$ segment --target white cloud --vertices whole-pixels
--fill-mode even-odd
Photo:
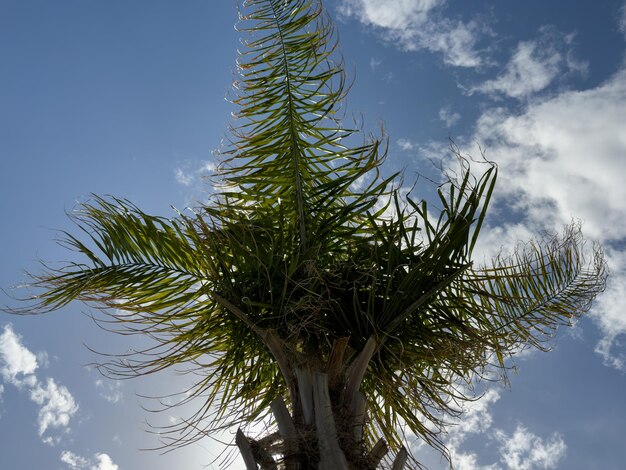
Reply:
[[[452,127],[461,117],[460,113],[452,112],[450,106],[445,106],[440,109],[438,114],[440,119],[445,123],[447,127]]]
[[[424,47],[434,52],[439,52],[443,54],[444,63],[452,66],[469,68],[482,66],[485,62],[476,49],[476,43],[481,32],[481,27],[475,20],[467,23],[445,19],[440,21],[427,24],[423,30],[413,31],[416,36],[416,41],[407,45],[407,49],[414,50]]]
[[[175,178],[178,183],[184,185],[184,186],[188,186],[192,184],[194,180],[194,175],[186,172],[181,168],[176,168],[175,171]]]
[[[11,325],[5,325],[4,330],[0,338],[0,373],[5,381],[12,384],[22,390],[27,389],[31,400],[40,406],[38,417],[38,430],[43,442],[47,444],[54,445],[60,441],[58,437],[44,435],[49,428],[54,428],[66,430],[69,426],[71,417],[76,413],[78,407],[72,395],[66,387],[58,385],[52,378],[48,378],[45,385],[41,384],[35,375],[38,364],[37,357],[22,344],[20,336],[13,331]],[[37,354],[43,361],[47,362],[47,353]]]
[[[100,395],[102,397],[107,401],[114,404],[120,402],[123,398],[122,386],[120,381],[108,382],[105,383],[102,379],[95,380],[95,387],[101,390]]]
[[[31,390],[30,395],[31,399],[36,403],[41,406],[38,417],[39,433],[42,437],[49,427],[59,428],[67,428],[71,418],[78,409],[78,407],[72,395],[66,387],[57,385],[52,378],[48,377],[45,388],[38,384]]]
[[[180,166],[174,169],[175,178],[178,183],[184,186],[190,186],[195,183],[199,183],[203,177],[209,175],[214,172],[216,167],[214,163],[205,159],[204,161],[196,162],[186,161]]]
[[[382,60],[376,57],[371,57],[370,60],[369,64],[372,71],[376,70],[382,63]]]
[[[478,463],[477,459],[477,455],[474,453],[467,453],[459,451],[456,447],[450,447],[449,449],[451,461],[455,470],[476,470],[481,468]]]
[[[512,435],[507,435],[501,431],[496,431],[495,436],[501,443],[500,449],[501,461],[508,470],[517,470],[552,469],[557,468],[559,461],[565,456],[567,447],[562,438],[556,433],[552,434],[550,438],[546,441],[537,436],[522,426],[518,426]]]
[[[582,91],[567,91],[553,98],[530,104],[521,115],[512,115],[502,108],[489,110],[478,120],[475,140],[487,146],[489,159],[495,161],[500,167],[500,179],[497,190],[499,195],[513,201],[516,209],[524,211],[530,221],[551,228],[567,223],[574,217],[582,218],[586,235],[599,240],[618,240],[626,237],[626,185],[622,182],[626,171],[626,118],[624,112],[626,105],[626,70],[622,70],[608,81],[594,89]]]
[[[400,148],[405,151],[413,150],[413,149],[417,148],[417,144],[407,139],[402,138],[397,140],[397,143]]]
[[[118,465],[114,464],[110,457],[106,454],[102,453],[96,454],[97,464],[92,466],[91,470],[118,470]]]
[[[0,373],[5,381],[13,384],[19,387],[25,380],[30,383],[32,378],[25,379],[33,375],[38,366],[37,359],[35,355],[21,344],[21,337],[14,332],[10,324],[6,324],[4,328],[2,335],[0,335]]]
[[[60,458],[63,463],[67,464],[69,470],[118,470],[119,466],[113,463],[111,457],[104,453],[97,453],[92,460],[78,455],[70,451],[63,451]]]
[[[453,66],[464,67],[478,67],[484,62],[476,50],[476,43],[482,31],[480,26],[475,20],[467,23],[447,18],[441,18],[433,13],[445,4],[445,0],[343,0],[337,9],[344,17],[354,17],[366,25],[378,28],[386,39],[397,44],[405,50],[413,51],[425,49],[442,54],[445,63]]]
[[[518,115],[501,108],[490,109],[478,120],[475,134],[471,139],[487,146],[487,157],[499,165],[499,180],[495,194],[496,200],[513,211],[520,222],[515,226],[504,226],[501,231],[510,239],[512,235],[524,235],[524,228],[535,233],[540,229],[557,230],[575,218],[582,219],[585,237],[604,242],[611,271],[606,292],[600,296],[590,315],[603,335],[595,350],[603,356],[605,363],[619,369],[626,370],[626,356],[619,342],[626,336],[626,316],[623,308],[626,291],[626,257],[620,247],[626,242],[626,143],[626,67],[595,88],[578,91],[566,91],[552,97],[531,102]],[[498,241],[494,234],[490,242]],[[488,238],[491,231],[484,230]]]
[[[490,389],[476,401],[464,403],[464,412],[454,425],[450,427],[446,444],[449,450],[452,466],[457,470],[519,470],[548,469],[556,468],[559,461],[565,456],[566,444],[558,433],[553,433],[549,439],[545,440],[530,432],[523,425],[518,425],[515,431],[510,435],[500,429],[492,428],[493,420],[491,409],[492,405],[500,399],[500,393],[494,389]],[[493,440],[499,443],[500,461],[486,465],[479,463],[478,456],[475,452],[464,452],[463,446],[467,438],[473,434],[477,434]]]
[[[448,427],[448,437],[446,442],[453,467],[457,470],[472,470],[485,469],[488,467],[481,467],[478,463],[478,456],[474,453],[467,453],[461,450],[463,443],[470,434],[486,434],[489,430],[493,421],[489,408],[494,403],[500,399],[500,393],[496,390],[491,389],[477,400],[464,403],[462,415],[451,423],[452,425]]]
[[[499,400],[500,396],[499,392],[494,389],[489,389],[486,393],[477,400],[465,403],[463,409],[464,412],[460,421],[456,426],[452,428],[451,433],[452,437],[463,436],[463,439],[467,434],[483,433],[491,427],[492,421],[492,417],[489,409],[491,405]]]
[[[541,229],[541,227],[535,227],[527,223],[511,223],[507,224],[492,226],[487,226],[481,230],[474,252],[477,254],[475,260],[480,263],[485,264],[490,264],[492,259],[501,253],[507,254],[521,242],[525,242],[534,238]],[[482,259],[478,256],[485,256]]]
[[[60,458],[62,462],[68,465],[69,469],[74,470],[85,468],[88,464],[88,460],[70,451],[62,451]]]
[[[591,312],[591,316],[599,327],[603,335],[595,350],[603,357],[605,364],[621,370],[626,371],[626,350],[620,347],[620,340],[626,339],[626,314],[624,314],[624,299],[626,299],[626,253],[620,250],[608,249],[607,253],[610,272],[609,282],[606,291],[599,297],[596,308]]]
[[[563,35],[549,28],[542,28],[539,37],[535,40],[520,42],[504,70],[496,79],[489,80],[478,86],[471,88],[470,92],[479,91],[493,96],[502,95],[519,99],[526,98],[548,87],[554,79],[570,71],[585,72],[586,65],[573,59],[571,51],[566,51],[566,46],[572,40],[572,36]]]
[[[446,443],[450,453],[450,457],[454,468],[458,470],[475,470],[479,468],[476,454],[472,453],[466,453],[461,450],[462,444],[470,434],[483,434],[487,432],[491,426],[493,421],[491,413],[489,409],[492,404],[499,400],[500,396],[499,392],[494,389],[490,389],[482,396],[477,400],[464,403],[463,408],[463,414],[448,427],[448,437]]]
[[[409,28],[415,24],[420,24],[426,22],[431,11],[435,8],[443,4],[446,0],[345,0],[339,7],[339,11],[346,16],[356,16],[361,22],[372,24],[380,27],[400,30]]]
[[[216,167],[215,163],[211,161],[206,160],[201,162],[201,163],[196,171],[196,173],[200,175],[201,176],[206,176],[210,174],[216,170]]]

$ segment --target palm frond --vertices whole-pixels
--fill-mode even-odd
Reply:
[[[235,416],[245,416],[254,419],[285,386],[278,380],[279,372],[258,333],[249,327],[254,322],[234,315],[216,299],[226,286],[232,283],[233,267],[227,260],[236,258],[224,241],[223,229],[210,226],[201,219],[182,216],[172,220],[148,215],[127,201],[94,196],[93,201],[82,205],[72,216],[78,227],[89,239],[85,243],[67,232],[63,242],[69,249],[89,259],[89,264],[71,263],[59,269],[50,269],[33,279],[32,288],[44,290],[33,299],[37,303],[28,307],[22,313],[56,310],[73,300],[80,300],[103,310],[107,316],[99,320],[105,327],[124,334],[138,334],[152,338],[158,345],[129,356],[124,355],[100,366],[107,375],[124,378],[152,373],[172,366],[187,365],[204,376],[189,393],[186,400],[204,395],[206,404],[182,428],[197,430],[203,422],[210,429],[218,428]],[[202,433],[192,432],[191,439],[201,438],[207,430],[202,426]],[[205,418],[216,411],[211,406],[219,411],[211,421]],[[221,259],[209,253],[224,253]]]
[[[244,3],[242,32],[246,35],[238,63],[240,79],[236,84],[237,96],[233,101],[239,108],[237,126],[232,129],[233,139],[217,174],[232,191],[224,191],[221,195],[226,206],[255,207],[251,211],[257,215],[264,208],[271,211],[280,203],[283,207],[282,216],[293,224],[294,233],[304,251],[313,241],[329,231],[325,226],[342,226],[348,215],[354,224],[355,214],[366,213],[383,193],[389,180],[380,181],[356,194],[350,187],[369,172],[376,172],[384,157],[379,139],[354,147],[346,147],[344,142],[359,130],[343,128],[339,108],[345,96],[345,76],[341,62],[334,62],[336,45],[332,23],[319,2],[312,0],[283,1],[269,0],[255,0]]]

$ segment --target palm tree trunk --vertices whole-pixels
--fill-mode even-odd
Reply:
[[[326,364],[322,367],[316,367],[310,362],[293,369],[293,379],[288,380],[295,385],[291,397],[292,409],[291,413],[282,397],[276,398],[270,405],[278,430],[278,439],[256,440],[246,437],[240,428],[237,433],[236,441],[248,470],[375,470],[389,450],[387,443],[381,438],[372,449],[366,449],[363,434],[365,419],[366,400],[360,392],[359,387],[366,369],[376,348],[376,342],[372,337],[356,359],[348,365],[344,360],[348,340],[343,338],[336,342]],[[407,452],[402,447],[393,463],[393,470],[401,470],[406,466]]]

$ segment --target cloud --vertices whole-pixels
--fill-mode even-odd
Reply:
[[[107,401],[114,404],[120,402],[123,398],[122,386],[120,381],[115,381],[112,383],[109,382],[105,383],[102,379],[95,380],[95,387],[101,390],[100,395],[102,397]]]
[[[493,258],[501,253],[509,253],[522,241],[527,241],[535,238],[542,228],[534,226],[528,223],[506,223],[502,225],[490,226],[482,230],[475,249],[475,253],[479,253],[485,257],[483,259],[477,258],[476,261],[486,264],[490,263]]]
[[[20,336],[14,332],[11,325],[6,324],[0,338],[0,374],[4,380],[22,390],[26,388],[32,401],[40,406],[38,417],[38,431],[44,443],[54,445],[59,442],[59,437],[43,436],[49,428],[68,429],[71,418],[78,410],[78,406],[67,388],[56,383],[51,377],[47,379],[45,385],[41,384],[35,375],[35,371],[38,367],[37,356],[29,350],[22,344]],[[47,361],[47,353],[41,353],[37,355]]]
[[[554,79],[561,76],[566,72],[576,71],[584,73],[586,69],[586,65],[574,59],[571,52],[564,49],[572,40],[572,36],[564,35],[551,28],[542,28],[538,38],[534,40],[520,42],[504,70],[496,79],[489,80],[480,85],[470,89],[470,93],[477,91],[493,96],[502,95],[519,99],[524,99],[548,87]]]
[[[88,460],[70,451],[62,451],[60,458],[62,462],[68,465],[69,469],[73,470],[85,468],[88,464]]]
[[[106,453],[96,453],[92,459],[90,459],[80,456],[70,451],[62,451],[60,458],[63,463],[67,464],[69,470],[118,470],[118,465],[114,464],[111,458]]]
[[[450,431],[450,438],[452,441],[457,440],[463,440],[469,434],[484,433],[491,427],[492,421],[492,417],[489,409],[491,405],[499,400],[500,396],[499,392],[494,389],[489,389],[480,399],[468,402],[464,404],[462,417]]]
[[[182,168],[176,168],[175,171],[175,178],[178,183],[187,186],[191,185],[194,180],[194,178],[193,174],[186,173]]]
[[[92,470],[118,470],[118,465],[114,464],[110,457],[106,454],[102,453],[96,454],[97,465],[92,467]]]
[[[426,24],[423,30],[414,31],[417,40],[406,47],[410,50],[416,50],[424,47],[433,52],[439,52],[443,54],[443,60],[445,64],[458,67],[473,68],[483,65],[485,61],[475,49],[478,38],[482,31],[481,26],[475,21],[465,23],[458,21],[444,19],[438,22]]]
[[[397,140],[398,145],[402,150],[407,151],[412,150],[417,148],[417,144],[407,139],[402,138]]]
[[[374,57],[373,56],[370,60],[369,64],[372,71],[374,71],[382,64],[382,60],[378,58]]]
[[[565,443],[558,433],[553,433],[547,442],[526,429],[524,426],[518,426],[512,435],[508,435],[500,431],[496,431],[495,436],[497,440],[501,443],[500,449],[501,461],[508,470],[513,470],[552,469],[557,468],[559,461],[565,456],[567,447]]]
[[[464,453],[453,447],[449,449],[450,453],[450,457],[455,470],[477,470],[484,467],[479,466],[478,461],[478,456],[474,453]]]
[[[219,190],[218,184],[215,183],[211,186],[206,184],[205,178],[210,176],[216,171],[216,166],[214,162],[208,160],[198,161],[185,160],[179,167],[174,169],[175,181],[185,187],[185,198],[184,202],[185,206],[192,207],[196,206],[199,201],[205,200],[207,192]]]
[[[446,0],[344,0],[339,7],[340,13],[347,16],[356,16],[361,22],[373,24],[380,27],[399,30],[408,29],[414,24],[426,22],[431,11],[435,8],[443,4]]]
[[[435,13],[445,4],[445,0],[343,0],[337,8],[341,16],[355,18],[364,24],[378,29],[386,40],[398,44],[403,50],[414,51],[423,49],[442,54],[445,64],[460,67],[477,67],[485,63],[476,50],[476,44],[483,28],[476,21],[464,22],[441,17]]]
[[[505,206],[516,221],[505,221],[500,229],[508,238],[524,232],[524,228],[536,233],[541,230],[557,230],[575,218],[582,219],[585,236],[604,244],[611,271],[605,293],[599,297],[589,316],[601,330],[602,338],[595,348],[607,364],[626,371],[626,355],[620,342],[626,335],[626,319],[622,309],[626,288],[626,257],[622,251],[626,240],[626,186],[623,181],[626,170],[626,119],[624,113],[626,106],[626,68],[622,68],[606,81],[593,88],[576,91],[566,91],[548,98],[532,100],[520,113],[512,113],[504,108],[490,108],[479,118],[472,141],[481,142],[487,149],[487,157],[498,164],[500,176],[495,195],[494,207]],[[493,229],[484,229],[487,238]]]
[[[516,209],[524,211],[529,220],[551,228],[558,227],[576,217],[582,218],[587,235],[600,240],[620,240],[626,236],[626,187],[623,183],[623,176],[626,172],[626,140],[624,110],[626,106],[626,70],[622,70],[609,80],[596,88],[583,91],[569,91],[529,106],[519,115],[513,115],[503,108],[490,109],[479,119],[474,139],[487,147],[487,157],[500,165],[499,195],[513,201]]]
[[[450,106],[445,106],[440,109],[438,114],[440,119],[445,123],[448,128],[453,126],[461,117],[460,113],[452,112]]]
[[[626,353],[620,341],[626,337],[626,316],[624,312],[624,300],[626,296],[626,255],[623,251],[609,248],[607,251],[610,273],[609,283],[606,291],[599,298],[596,306],[591,313],[591,317],[598,326],[602,334],[602,338],[596,346],[595,351],[602,356],[605,364],[626,372]]]
[[[39,435],[42,436],[49,427],[60,428],[68,428],[70,419],[78,409],[74,399],[66,387],[57,385],[52,378],[48,378],[45,387],[38,384],[31,390],[30,394],[31,400],[41,406],[38,417]]]
[[[32,377],[38,366],[37,360],[36,356],[21,344],[21,337],[14,332],[10,324],[6,324],[0,339],[0,374],[4,380],[19,387],[25,380],[28,382],[32,381]]]
[[[215,164],[210,161],[205,161],[195,162],[185,161],[182,165],[174,169],[174,173],[176,182],[184,186],[191,186],[192,184],[200,182],[203,177],[212,173],[215,171]]]
[[[498,390],[490,389],[476,401],[465,403],[463,413],[449,429],[448,437],[446,443],[450,453],[452,466],[457,470],[517,470],[550,469],[555,468],[565,455],[566,445],[558,433],[554,433],[546,441],[530,431],[520,424],[511,435],[498,428],[492,428],[493,420],[491,406],[501,398]],[[480,435],[498,443],[499,461],[488,465],[483,465],[479,463],[477,454],[473,452],[464,452],[463,446],[468,437],[476,434]]]

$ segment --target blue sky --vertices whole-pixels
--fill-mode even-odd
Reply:
[[[407,176],[432,171],[431,158],[446,158],[449,136],[466,152],[477,155],[479,143],[489,159],[499,163],[500,175],[494,208],[479,247],[487,255],[580,217],[588,239],[603,242],[612,272],[608,288],[589,314],[575,328],[561,332],[550,354],[530,353],[518,358],[510,389],[494,384],[447,437],[457,469],[622,469],[626,458],[626,347],[626,253],[626,13],[624,0],[535,1],[517,2],[433,0],[329,0],[324,3],[335,19],[347,68],[355,80],[348,103],[348,114],[362,115],[365,129],[376,131],[383,121],[390,139],[389,169],[404,169]],[[53,241],[58,231],[71,228],[65,213],[94,193],[127,197],[147,212],[165,216],[203,200],[209,189],[200,177],[211,172],[213,155],[230,123],[231,105],[224,99],[233,78],[238,37],[233,25],[237,16],[235,1],[91,0],[0,0],[0,210],[4,217],[0,229],[0,287],[10,292],[25,279],[23,271],[38,271],[38,260],[67,260],[68,254]],[[154,414],[142,410],[155,404],[138,395],[160,395],[183,390],[189,379],[171,372],[125,383],[103,379],[89,364],[99,359],[84,346],[114,354],[138,347],[136,340],[101,332],[89,318],[86,306],[71,305],[61,311],[38,317],[0,316],[0,467],[10,469],[199,469],[215,460],[224,447],[210,439],[167,455],[138,449],[158,446],[158,436],[144,432],[147,420],[162,425],[177,419],[185,411]],[[438,456],[423,447],[414,450],[433,469],[446,467]],[[431,197],[432,186],[425,184],[416,189],[424,197]],[[3,296],[1,304],[16,305],[10,297]]]

